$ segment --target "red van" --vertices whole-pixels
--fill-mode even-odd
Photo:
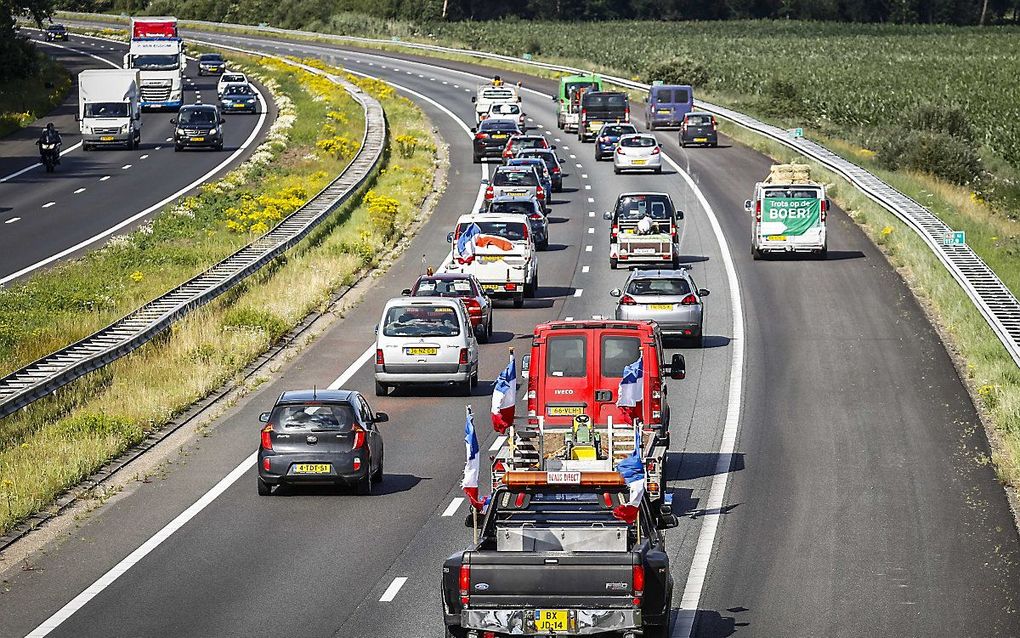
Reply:
[[[663,360],[662,338],[658,326],[652,321],[559,321],[537,325],[534,331],[531,354],[525,357],[523,364],[528,376],[528,424],[537,425],[539,416],[544,416],[546,426],[570,426],[575,415],[587,414],[595,424],[605,424],[610,417],[617,423],[627,421],[616,404],[624,367],[642,357],[644,378],[644,398],[641,403],[641,420],[646,429],[656,430],[659,440],[668,446],[669,409],[664,376],[681,380],[685,375],[685,363],[682,354],[674,354],[668,365]]]

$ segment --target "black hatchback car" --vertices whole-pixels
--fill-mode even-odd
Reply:
[[[222,125],[225,121],[217,107],[213,105],[193,105],[182,106],[176,118],[172,118],[170,122],[175,125],[174,132],[174,150],[179,151],[189,147],[204,147],[222,151],[224,143]]]
[[[522,134],[515,122],[507,120],[486,120],[481,122],[475,131],[473,143],[473,163],[480,163],[482,159],[495,158],[502,158],[503,151],[511,136]]]
[[[260,419],[264,424],[258,454],[258,495],[270,495],[274,485],[321,485],[354,486],[359,494],[371,494],[372,485],[383,480],[384,442],[376,424],[388,421],[386,413],[372,411],[364,397],[359,392],[343,390],[305,390],[283,392],[271,411],[262,414]]]
[[[47,42],[59,40],[64,41],[68,41],[69,38],[67,28],[62,24],[51,24],[46,29],[44,33],[44,38]]]
[[[199,56],[198,63],[198,76],[209,75],[221,75],[226,69],[226,62],[221,54],[215,53],[207,53]]]
[[[679,142],[682,147],[694,144],[716,147],[718,143],[717,123],[715,117],[709,113],[699,112],[691,112],[686,114],[681,124],[681,129],[679,135]]]

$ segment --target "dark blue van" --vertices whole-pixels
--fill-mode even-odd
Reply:
[[[649,129],[653,131],[656,127],[673,126],[680,126],[683,121],[685,115],[693,109],[694,100],[692,87],[688,85],[666,85],[652,85],[649,90],[649,94],[646,99],[646,121]]]

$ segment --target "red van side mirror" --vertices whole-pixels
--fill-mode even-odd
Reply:
[[[680,380],[685,379],[686,375],[685,359],[683,355],[678,353],[672,355],[669,375],[671,379]]]

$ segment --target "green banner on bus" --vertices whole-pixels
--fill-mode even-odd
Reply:
[[[782,223],[785,228],[781,231],[768,230],[770,235],[800,236],[820,222],[821,200],[816,198],[765,198],[763,203],[762,222]]]

